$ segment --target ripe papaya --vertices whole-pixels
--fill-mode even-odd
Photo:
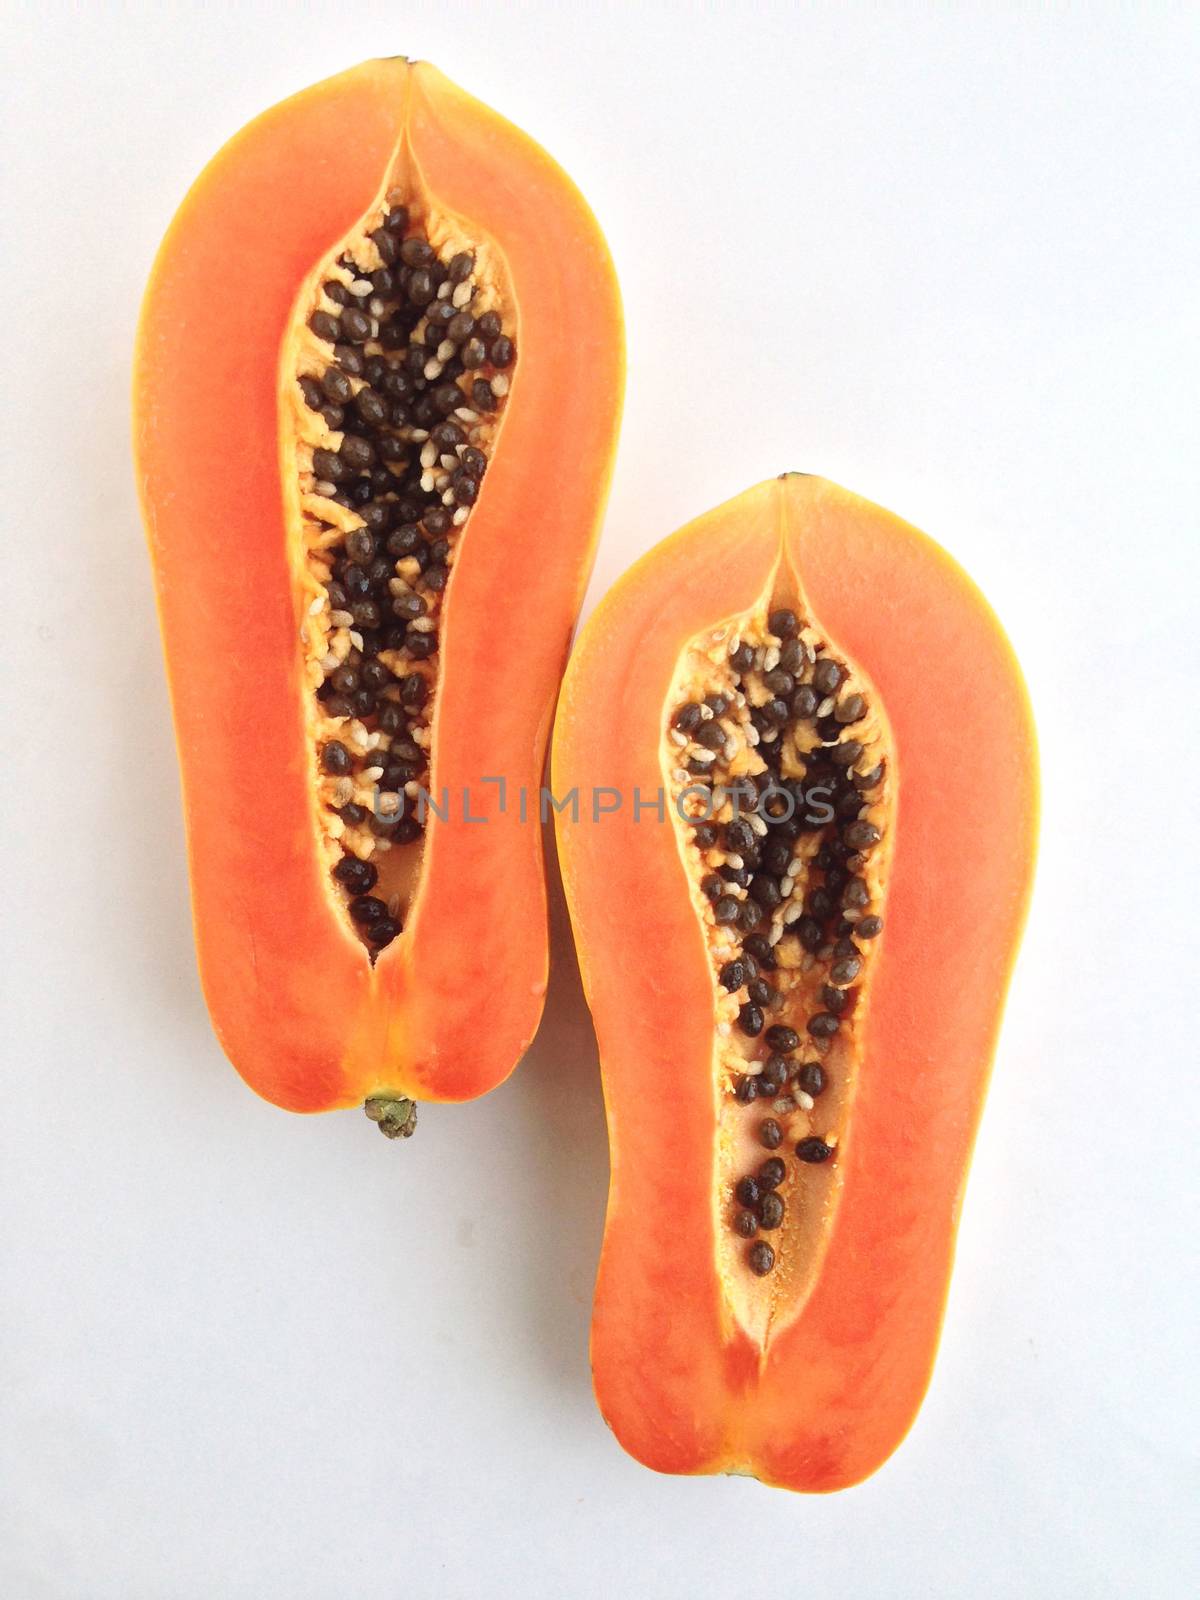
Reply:
[[[1019,668],[996,619],[974,585],[938,546],[898,518],[821,479],[791,474],[752,489],[661,543],[616,584],[581,631],[561,693],[552,753],[559,855],[583,978],[598,1037],[611,1145],[611,1185],[591,1335],[598,1405],[625,1449],[666,1473],[739,1472],[800,1491],[828,1491],[856,1483],[880,1465],[911,1426],[930,1377],[947,1291],[963,1188],[1031,883],[1037,823],[1036,737]]]
[[[197,949],[204,990],[219,1042],[250,1086],[281,1107],[310,1112],[362,1102],[388,1134],[411,1132],[415,1100],[464,1100],[495,1086],[513,1068],[539,1023],[547,971],[546,905],[539,832],[515,796],[538,785],[557,687],[590,565],[613,458],[623,385],[623,328],[614,272],[600,230],[577,189],[537,144],[426,65],[373,60],[298,94],[252,122],[214,158],[183,201],[153,266],[138,333],[134,390],[135,461],[155,579],[181,766]]]

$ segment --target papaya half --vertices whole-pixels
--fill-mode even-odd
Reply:
[[[505,1078],[539,1023],[547,974],[546,901],[535,795],[568,641],[585,587],[612,465],[623,387],[623,335],[615,274],[601,234],[580,193],[540,147],[425,63],[374,60],[319,84],[264,113],[221,150],[185,198],[160,249],[146,293],[137,342],[134,392],[136,469],[154,572],[182,774],[196,942],[204,991],[220,1044],[249,1085],[281,1107],[311,1112],[362,1102],[387,1134],[411,1133],[415,1101],[473,1098]]]
[[[791,474],[756,487],[660,543],[611,590],[582,630],[567,671],[555,728],[552,770],[560,859],[585,988],[599,1042],[611,1148],[611,1184],[592,1326],[593,1377],[601,1411],[628,1452],[664,1473],[738,1472],[799,1491],[831,1491],[859,1482],[883,1462],[911,1426],[932,1373],[964,1184],[1031,884],[1037,820],[1036,746],[1030,708],[1015,657],[985,599],[941,548],[896,517],[821,479]]]

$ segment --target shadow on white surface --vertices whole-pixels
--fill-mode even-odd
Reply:
[[[173,1029],[209,1028],[197,976],[191,921],[182,808],[175,747],[148,553],[141,527],[129,457],[129,359],[96,382],[100,402],[94,408],[94,424],[76,443],[78,477],[112,502],[94,525],[101,545],[92,551],[100,603],[89,611],[80,633],[99,669],[88,674],[88,724],[78,734],[99,752],[90,810],[101,822],[91,841],[101,859],[89,865],[88,878],[98,880],[108,904],[103,955],[107,981],[125,985],[131,1008],[165,1012]],[[219,682],[220,662],[207,667]]]
[[[555,1383],[589,1392],[588,1333],[593,1282],[601,1235],[608,1178],[608,1156],[597,1047],[583,991],[553,843],[546,838],[546,859],[550,913],[551,971],[545,1009],[535,1041],[514,1075],[511,1098],[516,1108],[517,1136],[528,1159],[522,1163],[525,1205],[531,1215],[531,1229],[522,1235],[530,1317],[528,1353]]]

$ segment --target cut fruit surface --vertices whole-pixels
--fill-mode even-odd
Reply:
[[[135,370],[135,456],[156,582],[183,778],[197,948],[209,1011],[226,1053],[256,1091],[291,1110],[320,1110],[364,1101],[383,1130],[411,1132],[408,1101],[474,1097],[507,1076],[537,1028],[548,969],[545,896],[537,817],[517,797],[537,790],[558,679],[590,566],[614,453],[623,382],[623,336],[615,278],[601,234],[580,194],[542,149],[430,67],[397,59],[366,63],[272,108],[221,150],[185,199],[160,250],[144,302]]]
[[[554,735],[553,784],[561,809],[556,819],[564,881],[603,1070],[613,1173],[593,1324],[593,1366],[599,1406],[623,1445],[647,1465],[673,1472],[739,1471],[798,1490],[836,1490],[874,1471],[907,1432],[928,1383],[947,1291],[961,1194],[1030,886],[1036,834],[1036,751],[1027,697],[1010,647],[980,594],[941,549],[897,518],[820,479],[789,475],[749,491],[658,546],[613,588],[584,628],[567,672]]]

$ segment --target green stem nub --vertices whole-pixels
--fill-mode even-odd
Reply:
[[[390,1139],[410,1137],[415,1130],[417,1114],[417,1104],[410,1099],[380,1096],[367,1099],[363,1108],[368,1118],[377,1124],[384,1135]]]

